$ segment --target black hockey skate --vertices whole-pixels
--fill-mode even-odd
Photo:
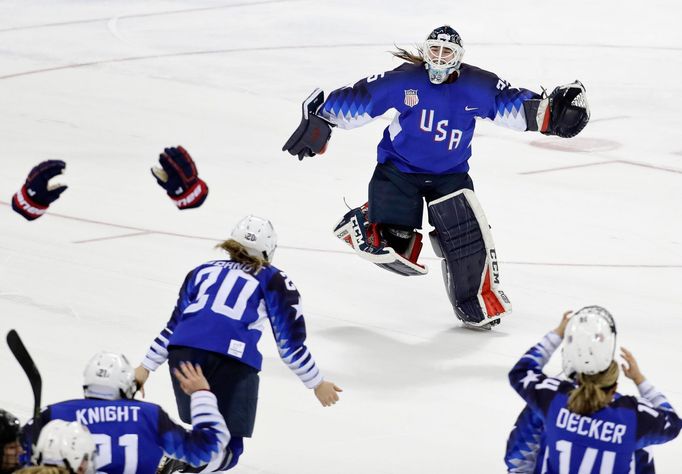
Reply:
[[[428,273],[428,268],[416,262],[417,257],[422,246],[421,239],[422,235],[416,232],[408,249],[405,253],[409,258],[397,253],[394,249],[388,246],[381,238],[376,225],[370,224],[367,220],[367,203],[346,213],[339,223],[334,227],[334,234],[349,245],[360,257],[371,262],[384,269],[404,276],[423,275]]]
[[[165,456],[156,471],[156,474],[188,473],[197,473],[202,471],[206,467],[205,465],[197,467],[194,467],[187,463],[167,456]]]

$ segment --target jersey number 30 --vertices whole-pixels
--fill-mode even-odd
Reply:
[[[196,312],[202,310],[207,304],[211,296],[209,290],[217,281],[222,272],[227,272],[214,296],[210,309],[214,312],[239,321],[245,312],[248,300],[257,288],[259,283],[253,276],[239,269],[228,269],[215,266],[203,268],[195,275],[195,284],[199,284],[199,289],[196,301],[186,307],[184,313]]]

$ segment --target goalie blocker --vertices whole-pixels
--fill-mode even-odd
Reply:
[[[428,208],[429,220],[436,229],[429,234],[435,253],[442,259],[442,271],[447,293],[456,315],[467,326],[484,328],[488,329],[499,323],[502,317],[511,312],[511,303],[499,286],[499,271],[496,253],[488,222],[474,192],[468,189],[462,189],[429,203]]]
[[[302,104],[302,118],[300,124],[284,145],[281,151],[286,151],[302,160],[306,157],[310,157],[324,153],[331,135],[333,125],[316,114],[324,102],[324,92],[319,88],[314,90],[311,94]]]

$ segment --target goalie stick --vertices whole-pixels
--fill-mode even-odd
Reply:
[[[6,338],[8,346],[24,371],[30,383],[34,397],[34,402],[32,436],[33,442],[36,443],[38,434],[41,428],[40,423],[40,413],[42,386],[42,378],[34,362],[18,334],[13,328],[8,333]]]

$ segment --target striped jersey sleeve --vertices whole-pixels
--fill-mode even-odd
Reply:
[[[302,310],[301,297],[293,282],[281,271],[276,271],[268,282],[265,300],[268,315],[280,356],[284,362],[308,388],[315,388],[323,379],[312,355],[305,344],[306,336],[306,328]]]
[[[191,398],[191,407],[192,429],[188,430],[172,421],[164,411],[160,409],[159,426],[159,445],[167,456],[186,462],[194,467],[220,463],[223,459],[225,450],[230,440],[230,435],[224,419],[218,410],[217,400],[214,394],[206,390],[202,390],[192,393]]]
[[[527,89],[513,87],[506,81],[500,78],[493,73],[486,71],[481,71],[480,75],[487,91],[491,91],[487,94],[487,107],[480,108],[482,113],[479,117],[489,119],[498,125],[515,130],[521,131],[532,130],[527,119],[525,103],[530,100],[539,100],[540,96],[536,93]]]
[[[353,129],[366,124],[383,114],[393,106],[390,99],[391,71],[368,77],[357,82],[352,87],[348,86],[337,89],[331,92],[322,106],[319,113],[324,118],[338,127],[345,129]]]
[[[509,374],[509,381],[512,386],[526,402],[544,418],[547,409],[562,382],[558,379],[547,377],[542,370],[561,343],[561,337],[553,331],[545,335],[542,340],[527,351],[514,366]]]
[[[186,306],[189,304],[189,287],[192,283],[193,270],[187,274],[180,290],[176,305],[169,320],[164,328],[154,340],[150,346],[142,362],[142,366],[151,371],[154,371],[167,360],[169,339],[178,323]]]
[[[647,399],[654,407],[672,410],[672,407],[665,396],[650,382],[646,380],[637,387],[641,397]]]

